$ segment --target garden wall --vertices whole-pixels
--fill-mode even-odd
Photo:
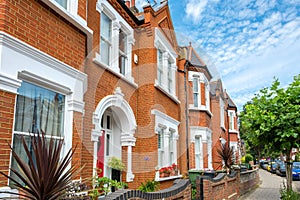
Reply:
[[[138,191],[140,190],[119,190],[101,199],[120,200],[126,199],[133,200],[142,200],[146,199],[153,200],[157,199],[172,200],[179,199],[186,200],[190,200],[191,198],[191,184],[189,180],[187,179],[178,179],[174,181],[174,185],[166,189],[155,192],[149,192],[149,193]]]
[[[197,176],[196,183],[197,192],[196,199],[205,200],[217,200],[221,199],[228,200],[234,200],[238,199],[238,197],[242,195],[248,191],[254,189],[259,183],[259,176],[258,169],[250,170],[245,172],[241,172],[235,171],[228,175],[224,173],[220,173],[214,178],[203,176]]]

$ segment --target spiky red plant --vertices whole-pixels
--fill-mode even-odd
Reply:
[[[61,160],[61,155],[63,144],[63,140],[54,140],[52,136],[47,142],[44,131],[42,133],[38,133],[34,136],[30,136],[30,143],[33,151],[33,155],[30,153],[29,148],[25,141],[24,137],[22,137],[22,144],[28,158],[28,163],[25,163],[18,155],[11,146],[12,154],[16,161],[20,170],[10,169],[12,173],[14,173],[18,179],[9,176],[0,171],[0,173],[9,179],[16,187],[20,191],[19,195],[23,198],[34,200],[53,200],[61,198],[65,194],[65,190],[69,187],[72,180],[72,176],[77,172],[77,165],[73,165],[69,168],[76,146],[73,151],[71,148]],[[5,193],[17,194],[13,192],[7,192]]]
[[[221,149],[217,149],[218,157],[223,161],[226,168],[230,170],[231,166],[233,165],[235,160],[234,159],[234,152],[233,147],[230,148],[227,142],[226,143],[222,144],[224,143],[221,144]]]

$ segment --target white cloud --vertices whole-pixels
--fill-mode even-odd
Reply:
[[[195,23],[199,22],[201,15],[201,14],[204,10],[208,2],[208,0],[188,0],[187,4],[186,5],[185,11],[187,15],[187,18],[191,17],[193,22]]]

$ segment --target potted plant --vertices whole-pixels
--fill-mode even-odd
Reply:
[[[122,163],[121,159],[118,158],[114,156],[113,156],[109,158],[108,162],[108,166],[113,169],[121,171],[124,169],[125,169],[125,167],[124,163]]]

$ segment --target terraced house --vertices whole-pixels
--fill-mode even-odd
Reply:
[[[225,111],[228,111],[228,129],[224,126],[224,134],[227,130],[238,149],[238,127],[236,121],[236,108],[232,100],[228,101],[228,109],[221,105],[217,109],[211,101],[211,81],[213,77],[205,64],[192,46],[179,47],[177,42],[167,0],[153,6],[147,4],[140,13],[137,9],[134,0],[38,0],[8,0],[0,3],[0,149],[0,170],[10,175],[9,167],[18,168],[16,162],[12,157],[7,142],[26,160],[19,136],[28,137],[41,130],[45,131],[47,137],[53,136],[56,140],[64,140],[64,147],[66,151],[77,144],[78,148],[72,159],[84,167],[76,178],[83,180],[97,175],[127,182],[130,188],[136,188],[144,181],[154,179],[160,182],[161,189],[171,186],[174,179],[180,178],[191,169],[213,168],[215,135],[219,138],[221,131],[213,129],[214,113],[216,109],[226,118]],[[120,160],[126,166],[122,172],[112,169],[108,163],[112,156]],[[177,172],[167,175],[162,175],[161,170],[172,166]],[[13,188],[11,184],[5,177],[0,177],[1,184]]]

